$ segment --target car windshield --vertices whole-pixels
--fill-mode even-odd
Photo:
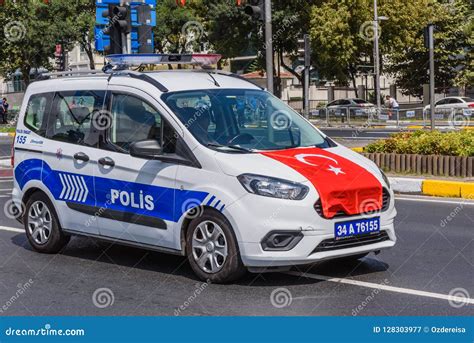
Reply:
[[[200,143],[211,148],[235,152],[251,152],[255,150],[278,150],[299,147],[307,147],[314,146],[325,148],[331,146],[331,142],[323,137],[313,126],[280,100],[265,91],[257,90],[233,89],[219,89],[217,90],[205,90],[174,92],[163,94],[162,99]]]

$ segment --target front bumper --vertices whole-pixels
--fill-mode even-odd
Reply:
[[[336,258],[381,250],[393,247],[396,242],[396,237],[394,231],[393,224],[381,226],[381,233],[385,232],[388,236],[386,240],[373,243],[367,243],[356,246],[344,248],[336,248],[323,251],[318,251],[317,247],[320,246],[323,241],[333,239],[334,234],[320,235],[313,235],[307,232],[303,232],[304,237],[301,240],[294,248],[289,251],[264,251],[259,243],[241,243],[240,247],[242,254],[243,263],[248,267],[277,267],[306,264]]]
[[[305,264],[341,257],[366,253],[386,249],[395,245],[396,239],[394,228],[394,219],[396,215],[393,192],[390,192],[390,204],[386,210],[372,215],[380,217],[380,233],[385,236],[380,239],[370,239],[354,244],[348,244],[346,239],[334,241],[334,231],[335,223],[350,220],[356,220],[365,216],[357,216],[328,219],[323,218],[318,215],[314,207],[315,199],[305,199],[301,201],[287,201],[279,199],[273,199],[250,195],[230,206],[224,213],[230,221],[238,239],[241,258],[246,267],[280,267]],[[262,242],[268,235],[280,231],[298,232],[302,236],[295,245],[288,250],[267,249]],[[364,240],[363,236],[359,236]]]

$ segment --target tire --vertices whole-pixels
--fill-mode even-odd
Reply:
[[[186,252],[188,260],[195,274],[203,281],[214,283],[226,283],[234,281],[242,277],[247,271],[242,262],[236,239],[230,224],[223,216],[213,211],[205,211],[198,217],[193,219],[188,226],[186,237]]]
[[[30,244],[36,252],[52,254],[57,253],[66,246],[70,239],[70,236],[64,234],[61,230],[56,212],[53,205],[48,197],[43,192],[35,192],[28,200],[25,207],[24,224],[26,235]]]

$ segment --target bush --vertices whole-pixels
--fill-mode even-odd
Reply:
[[[426,131],[420,130],[412,132],[403,132],[394,134],[388,139],[377,141],[368,145],[364,148],[364,152],[373,153],[387,153],[410,154],[433,155],[462,156],[474,156],[474,130],[466,130],[444,133],[437,131]]]

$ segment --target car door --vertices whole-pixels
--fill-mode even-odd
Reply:
[[[155,159],[149,160],[142,158],[132,157],[129,153],[131,143],[149,139],[156,139],[163,145],[165,150],[172,145],[177,136],[162,115],[163,111],[158,110],[159,104],[146,93],[134,90],[133,94],[126,92],[127,88],[114,87],[110,88],[108,104],[109,108],[110,124],[104,132],[104,139],[96,168],[96,181],[95,185],[97,204],[100,215],[99,222],[101,236],[114,238],[122,241],[169,248],[176,248],[173,232],[176,224],[174,209],[175,195],[175,179],[177,171],[177,165]],[[166,136],[168,140],[164,142]]]
[[[54,196],[57,210],[62,225],[65,230],[91,234],[99,234],[95,216],[94,172],[97,164],[99,130],[93,124],[93,116],[104,107],[105,90],[79,90],[73,91],[56,92],[48,122],[46,137],[48,141],[44,146],[43,155],[43,181]]]

